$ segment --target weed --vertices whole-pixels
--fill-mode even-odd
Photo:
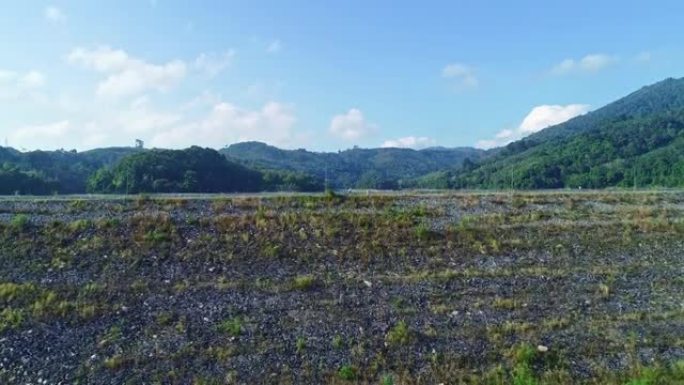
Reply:
[[[344,341],[342,337],[343,336],[337,335],[333,337],[332,342],[332,346],[336,349],[341,349],[344,345]]]
[[[297,341],[296,342],[296,350],[298,354],[299,354],[303,353],[306,348],[307,343],[306,338],[302,337],[298,337]]]
[[[8,307],[3,309],[0,313],[0,333],[6,330],[18,328],[22,324],[23,320],[23,313],[21,309],[13,309]]]
[[[217,326],[217,330],[222,333],[224,333],[234,337],[241,335],[243,331],[243,320],[239,317],[232,317],[234,318],[227,319],[223,321]]]
[[[388,344],[393,345],[407,345],[410,339],[410,332],[406,322],[402,320],[389,330],[386,336],[386,340]]]
[[[386,375],[382,377],[381,381],[381,385],[394,385],[394,380],[392,376],[390,375]]]
[[[311,289],[315,286],[316,282],[315,278],[311,275],[302,275],[294,278],[292,285],[293,289],[306,291]]]
[[[356,375],[357,371],[356,368],[350,365],[344,365],[339,368],[338,373],[338,377],[343,380],[348,381],[352,381],[356,379]]]
[[[26,230],[29,227],[30,223],[30,217],[24,214],[17,214],[11,219],[10,224],[11,228],[12,228],[17,231],[22,231]]]

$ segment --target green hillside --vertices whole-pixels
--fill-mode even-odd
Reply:
[[[675,187],[684,186],[684,158],[682,150],[684,145],[684,79],[669,79],[644,88],[602,108],[559,125],[544,130],[527,138],[510,144],[476,166],[456,173],[449,180],[449,186],[456,188],[521,188],[525,189],[577,187],[600,188],[614,186],[634,186],[643,187],[658,186]]]

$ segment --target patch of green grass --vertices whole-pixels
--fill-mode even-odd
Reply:
[[[406,322],[402,320],[403,321],[398,322],[394,327],[389,330],[386,336],[386,340],[388,344],[393,345],[405,345],[409,343],[410,337],[410,331]]]
[[[19,327],[22,323],[24,318],[23,315],[23,311],[20,309],[13,309],[8,307],[3,309],[0,313],[0,333],[6,330],[15,329]]]
[[[112,356],[105,359],[103,363],[104,367],[110,370],[116,370],[120,369],[126,364],[126,360],[123,355],[119,354],[117,354]]]
[[[300,354],[304,352],[306,348],[307,344],[307,342],[306,338],[302,337],[298,337],[297,341],[296,342],[296,350],[298,354]]]
[[[344,345],[344,341],[342,337],[343,336],[337,335],[333,337],[332,342],[332,346],[336,349],[341,349]]]
[[[347,381],[351,381],[355,380],[357,375],[357,371],[356,368],[350,365],[342,365],[338,371],[338,377],[343,380]]]
[[[17,214],[11,219],[10,224],[11,228],[18,231],[23,231],[27,229],[30,224],[30,219],[28,215],[22,214]]]
[[[422,241],[428,240],[430,237],[431,232],[429,227],[427,223],[422,222],[417,225],[416,226],[414,231],[417,238]]]
[[[292,284],[293,289],[300,290],[309,290],[314,287],[316,283],[316,278],[311,275],[301,275],[294,278]]]
[[[227,319],[223,321],[217,326],[217,330],[222,333],[224,333],[234,337],[236,337],[242,334],[244,328],[243,324],[243,320],[239,317],[232,317],[234,318]]]

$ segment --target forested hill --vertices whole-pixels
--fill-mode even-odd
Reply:
[[[522,188],[526,189],[576,187],[597,188],[616,186],[630,186],[645,187],[656,186],[679,187],[684,186],[684,79],[668,79],[642,89],[602,108],[559,125],[545,129],[534,135],[510,144],[491,157],[482,161],[479,165],[462,170],[451,178],[449,185],[455,188]]]
[[[460,167],[466,159],[476,162],[484,156],[485,151],[472,148],[431,148],[419,150],[396,148],[386,148],[364,149],[356,148],[338,152],[314,152],[303,150],[284,150],[258,142],[245,142],[232,145],[221,150],[227,157],[248,166],[264,169],[287,170],[305,173],[323,179],[327,176],[330,187],[339,188],[369,188],[390,189],[399,188],[408,184],[415,178],[436,171]]]
[[[59,193],[68,194],[85,192],[87,180],[94,172],[103,167],[110,167],[126,156],[141,151],[134,148],[126,147],[115,147],[81,152],[60,150],[54,151],[40,151],[20,152],[14,149],[6,147],[0,147],[0,194],[46,194]]]

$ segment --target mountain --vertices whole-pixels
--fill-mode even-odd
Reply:
[[[511,143],[475,166],[462,169],[451,177],[449,186],[457,188],[525,188],[523,189],[577,187],[601,188],[612,186],[684,186],[684,107],[684,79],[668,79],[639,90],[602,108],[541,131],[519,141]]]
[[[398,148],[386,148],[366,149],[356,148],[338,152],[313,152],[302,149],[294,150],[284,150],[258,142],[242,142],[225,148],[220,151],[229,158],[251,167],[270,170],[286,170],[303,173],[322,179],[327,177],[329,186],[336,188],[395,188],[405,186],[415,178],[436,171],[458,167],[467,159],[473,161],[481,159],[486,151],[470,148],[443,148],[439,147],[417,150]]]

